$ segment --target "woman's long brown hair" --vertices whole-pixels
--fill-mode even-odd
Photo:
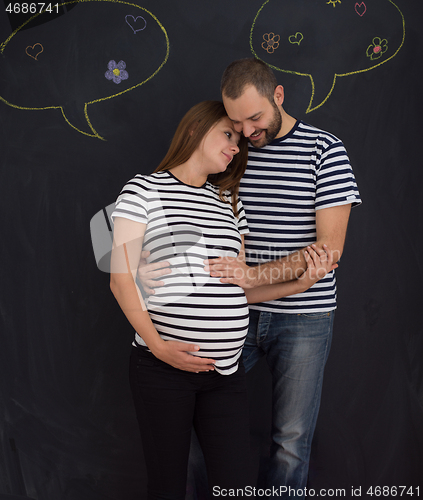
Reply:
[[[177,128],[167,153],[159,165],[155,170],[155,172],[171,169],[186,162],[200,145],[202,140],[210,130],[218,121],[227,116],[223,103],[219,101],[203,101],[191,108],[182,119]],[[232,196],[232,205],[235,215],[237,215],[237,208],[239,184],[247,166],[248,148],[247,140],[242,134],[238,145],[239,149],[239,153],[235,155],[225,171],[217,174],[208,175],[208,181],[219,187],[219,196],[222,200],[227,201],[224,191],[228,191]]]

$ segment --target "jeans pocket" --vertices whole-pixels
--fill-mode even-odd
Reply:
[[[332,311],[328,311],[330,312],[326,312],[306,313],[298,313],[298,316],[302,317],[306,319],[308,318],[311,319],[316,319],[329,318],[331,315]]]

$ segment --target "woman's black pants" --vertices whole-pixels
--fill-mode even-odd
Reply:
[[[186,491],[187,467],[192,428],[194,427],[205,458],[211,499],[224,490],[245,488],[251,480],[247,391],[244,369],[242,363],[233,375],[221,375],[215,371],[196,373],[179,370],[159,360],[151,353],[141,348],[132,347],[130,364],[130,382],[141,435],[148,476],[148,500],[184,500]]]

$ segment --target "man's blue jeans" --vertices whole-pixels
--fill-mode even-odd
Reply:
[[[296,314],[273,313],[254,310],[250,310],[250,326],[243,352],[244,363],[246,370],[250,370],[261,357],[265,355],[272,377],[272,443],[268,463],[264,464],[259,473],[259,485],[266,488],[273,488],[279,492],[287,488],[290,493],[285,498],[303,498],[303,492],[307,481],[311,444],[316,424],[320,403],[324,368],[330,349],[333,327],[334,311],[322,313]],[[276,498],[284,498],[283,494]],[[298,494],[294,495],[294,489]]]

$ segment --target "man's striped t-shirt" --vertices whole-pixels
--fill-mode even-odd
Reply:
[[[172,270],[172,274],[158,278],[165,283],[163,287],[155,288],[155,294],[148,298],[147,307],[153,323],[162,339],[181,341],[198,345],[200,349],[195,355],[216,359],[216,370],[223,374],[230,374],[236,371],[248,327],[248,307],[244,291],[238,285],[224,284],[204,271],[204,260],[221,256],[237,257],[241,247],[241,235],[249,232],[242,202],[238,202],[238,219],[234,214],[230,203],[219,199],[218,188],[207,182],[201,187],[186,185],[166,170],[148,175],[138,175],[126,184],[118,197],[112,218],[123,217],[147,225],[142,248],[151,252],[147,262],[169,261]],[[134,346],[145,346],[143,339],[136,332]]]
[[[301,121],[297,121],[296,125],[286,136],[276,139],[264,148],[255,148],[250,145],[248,167],[241,182],[240,195],[245,211],[250,231],[245,240],[247,263],[253,265],[267,261],[279,259],[316,241],[316,210],[348,204],[357,205],[361,202],[354,175],[345,149],[341,141],[334,136],[309,125]],[[293,313],[327,312],[336,308],[336,287],[335,272],[332,271],[305,292],[277,300],[251,305],[252,309],[274,312]]]

